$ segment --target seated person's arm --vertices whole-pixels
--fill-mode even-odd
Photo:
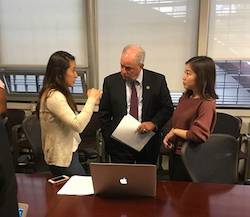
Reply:
[[[5,92],[6,91],[2,88],[0,88],[0,113],[1,115],[5,113],[6,113],[7,109],[7,102]]]

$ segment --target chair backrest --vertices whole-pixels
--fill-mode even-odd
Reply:
[[[96,112],[94,112],[88,124],[80,135],[83,139],[87,137],[96,137],[96,133],[97,131],[101,126],[99,119],[98,113]]]
[[[25,111],[21,109],[7,109],[8,124],[12,125],[21,124],[25,117]]]
[[[191,177],[194,182],[204,182],[227,183],[236,183],[237,181],[238,174],[237,170],[238,166],[238,148],[239,144],[235,137],[229,135],[223,134],[212,134],[205,143],[197,145],[185,143],[182,149],[182,158],[185,165]]]
[[[86,155],[89,155],[95,156],[94,158],[98,156],[97,149],[98,149],[97,136],[98,129],[100,129],[100,123],[98,115],[98,113],[94,112],[91,118],[91,119],[86,127],[80,135],[80,136],[82,140],[80,144],[79,143],[79,148],[78,150],[80,154],[82,151],[89,154]],[[89,157],[91,158],[91,156],[86,156]]]
[[[25,111],[21,109],[7,109],[7,114],[6,112],[7,116],[6,127],[9,139],[9,141],[12,148],[13,143],[12,145],[13,140],[12,135],[12,130],[13,126],[17,125],[21,125],[23,120],[24,120],[25,116]]]
[[[240,134],[240,132],[242,124],[242,120],[238,117],[233,116],[225,113],[217,113],[217,118],[215,126],[213,133],[220,134],[227,134],[232,136],[236,138],[239,138]]]
[[[36,164],[36,168],[39,170],[43,170],[42,167],[45,170],[47,170],[46,164],[44,160],[43,150],[42,150],[41,131],[40,122],[35,114],[34,114],[25,118],[22,124],[23,130],[25,134],[25,135],[29,142],[31,146],[35,164]]]

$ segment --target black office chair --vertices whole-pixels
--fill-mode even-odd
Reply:
[[[185,143],[182,148],[182,158],[185,165],[191,177],[194,182],[203,182],[226,183],[237,183],[238,179],[238,171],[237,173],[238,165],[238,154],[239,144],[236,139],[232,136],[224,134],[212,134],[207,141],[201,144],[196,145],[189,143]]]
[[[14,150],[13,143],[16,141],[13,141],[13,127],[17,125],[21,125],[23,120],[24,120],[25,116],[25,111],[21,109],[7,109],[6,116],[6,127],[8,135],[8,136],[10,143],[11,151],[13,154],[13,148]]]
[[[171,126],[170,125],[171,122],[170,121],[166,122],[164,126],[163,126],[161,131],[160,134],[160,140],[161,144],[160,149],[158,161],[158,172],[165,175],[166,171],[164,171],[164,169],[162,165],[164,156],[169,156],[171,151],[168,149],[166,149],[163,143],[163,140],[165,136],[170,130]]]
[[[240,137],[240,133],[242,124],[242,120],[238,117],[233,116],[225,113],[220,113],[218,112],[217,114],[217,118],[216,123],[214,128],[213,133],[226,134],[230,135],[236,138],[236,139]]]
[[[23,122],[22,125],[23,130],[26,137],[29,142],[32,152],[32,159],[33,168],[35,172],[46,172],[50,170],[44,160],[43,149],[42,151],[41,131],[40,122],[35,114],[32,115],[27,117],[26,117]]]
[[[225,134],[230,135],[236,138],[239,144],[239,148],[238,152],[240,161],[244,161],[243,164],[243,170],[242,173],[238,167],[239,177],[240,179],[246,181],[247,177],[247,173],[248,157],[248,146],[247,144],[248,140],[246,136],[246,135],[241,134],[242,120],[240,117],[236,117],[229,114],[223,113],[217,113],[217,118],[215,126],[213,133],[220,134]]]
[[[6,115],[6,127],[10,144],[10,149],[13,156],[13,162],[17,173],[18,172],[26,172],[31,169],[27,167],[31,164],[29,164],[31,157],[31,149],[27,139],[26,139],[22,129],[22,123],[25,118],[25,111],[21,109],[8,109]]]
[[[99,146],[98,137],[99,134],[98,134],[100,127],[100,122],[98,118],[98,114],[94,112],[90,121],[86,127],[80,135],[80,136],[82,140],[80,144],[79,145],[78,151],[81,164],[82,164],[87,171],[88,173],[89,169],[89,162],[96,161],[100,161],[100,154],[98,148],[99,150],[98,144]]]

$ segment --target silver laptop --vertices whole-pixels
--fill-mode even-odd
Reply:
[[[103,195],[108,196],[119,196],[123,195],[130,196],[147,196],[154,197],[156,194],[156,165],[140,164],[127,164],[105,163],[90,163],[90,170],[93,182],[94,190],[95,194]]]

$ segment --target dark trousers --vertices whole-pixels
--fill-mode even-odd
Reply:
[[[158,136],[155,136],[151,138],[151,139],[140,152],[139,152],[128,146],[124,144],[112,139],[112,143],[110,147],[109,153],[111,158],[111,162],[116,163],[128,163],[149,164],[157,164],[160,148],[160,141]]]
[[[171,152],[169,156],[169,172],[170,180],[181,181],[192,181],[192,180],[182,160],[181,155],[176,154],[173,152]]]
[[[77,151],[73,153],[72,160],[69,166],[67,167],[61,167],[53,165],[49,165],[49,168],[51,172],[54,176],[66,175],[68,176],[79,175],[83,176],[87,174],[86,173],[84,169],[80,163],[78,153]]]

